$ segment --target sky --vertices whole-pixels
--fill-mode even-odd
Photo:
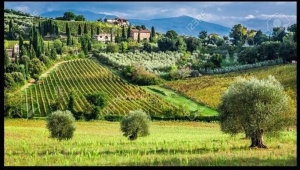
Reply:
[[[39,15],[46,12],[60,10],[74,9],[84,11],[90,11],[96,13],[115,15],[121,18],[134,19],[149,19],[175,17],[185,15],[189,16],[209,22],[217,23],[224,26],[232,26],[232,23],[238,23],[236,22],[254,18],[261,19],[273,19],[277,18],[277,24],[279,21],[290,21],[295,23],[297,14],[296,9],[296,2],[251,2],[232,2],[228,1],[210,2],[173,2],[169,1],[163,2],[112,2],[56,2],[28,2],[5,2],[3,7],[7,8],[17,10],[35,15]]]

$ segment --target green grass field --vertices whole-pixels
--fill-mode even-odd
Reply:
[[[96,121],[94,122],[76,122],[76,129],[73,139],[66,141],[60,141],[48,137],[50,132],[46,129],[46,122],[43,120],[9,119],[5,119],[4,125],[4,166],[53,166],[57,165],[64,166],[98,166],[149,165],[198,166],[296,166],[296,131],[283,132],[279,138],[265,138],[265,144],[270,148],[268,149],[249,148],[250,143],[250,139],[243,139],[244,133],[234,137],[221,133],[218,123],[186,122],[171,122],[162,121],[150,123],[150,136],[139,138],[133,142],[122,136],[119,122]]]
[[[154,85],[152,86],[143,86],[144,89],[150,92],[152,92],[162,97],[169,102],[174,104],[177,105],[182,105],[187,107],[190,111],[194,111],[198,109],[198,110],[202,111],[203,116],[213,116],[218,115],[218,113],[217,111],[199,104],[177,93],[171,90],[161,87]]]

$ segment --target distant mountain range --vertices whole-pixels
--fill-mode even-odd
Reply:
[[[222,36],[224,35],[228,35],[230,30],[230,28],[217,24],[207,22],[198,20],[194,18],[187,16],[181,16],[179,17],[165,18],[161,18],[148,20],[132,19],[128,19],[131,24],[138,25],[145,25],[147,29],[151,29],[152,25],[153,27],[154,25],[156,32],[165,33],[169,30],[174,30],[180,35],[194,36],[198,36],[200,31],[205,30],[209,33],[216,33]],[[63,10],[47,12],[40,15],[43,17],[48,17],[52,18],[59,17],[63,16],[63,13],[67,11],[73,12],[77,15],[84,15],[87,20],[92,21],[96,21],[101,18],[103,20],[106,18],[113,18],[118,17],[113,15],[98,14],[88,11],[80,11],[72,9],[67,9],[69,10]]]
[[[104,18],[113,18],[117,17],[113,15],[99,14],[88,11],[80,11],[72,9],[69,9],[65,10],[60,10],[48,12],[41,14],[42,17],[54,18],[58,17],[62,17],[64,13],[65,11],[66,13],[66,11],[75,13],[75,15],[82,15],[89,21],[98,21],[96,20],[100,19],[104,20]]]
[[[148,20],[134,19],[128,19],[131,24],[138,25],[145,25],[147,29],[151,29],[154,25],[156,32],[165,33],[169,30],[174,30],[180,35],[194,36],[198,36],[200,31],[204,30],[208,32],[208,34],[212,33],[216,33],[221,36],[226,35],[228,36],[231,28],[223,26],[219,24],[212,23],[195,19],[195,18],[187,16],[181,16],[177,17],[165,18],[152,19]],[[63,16],[63,13],[67,11],[73,12],[77,15],[84,15],[88,21],[97,21],[98,19],[113,18],[118,17],[113,15],[99,14],[88,11],[80,11],[72,9],[63,10],[47,12],[40,15],[43,17],[49,17],[54,18]],[[267,34],[269,33],[268,26],[267,24],[268,20],[254,18],[239,22],[244,26],[245,26],[249,29],[259,30],[259,29],[263,32]],[[235,23],[238,24],[240,23]]]

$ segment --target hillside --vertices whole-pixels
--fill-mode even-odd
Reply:
[[[222,94],[229,86],[235,79],[236,76],[247,77],[254,76],[260,79],[265,78],[269,75],[272,75],[281,82],[284,87],[286,92],[291,98],[291,107],[296,114],[296,105],[297,101],[296,99],[297,89],[296,68],[296,64],[286,64],[288,65],[271,66],[267,67],[263,67],[250,70],[243,71],[241,72],[229,73],[221,75],[205,76],[198,78],[193,78],[185,80],[174,81],[165,83],[164,87],[172,89],[198,102],[216,109],[220,101]]]
[[[20,102],[25,103],[21,108],[26,118],[25,111],[29,112],[27,116],[44,117],[50,112],[50,105],[51,101],[59,100],[60,107],[66,110],[70,92],[72,89],[76,93],[75,102],[75,111],[84,111],[89,105],[88,101],[85,99],[84,95],[91,92],[103,92],[107,94],[109,104],[103,109],[102,114],[105,115],[125,115],[131,110],[142,109],[151,115],[159,115],[166,109],[171,109],[176,107],[168,103],[160,97],[156,95],[147,92],[138,86],[131,85],[124,82],[118,77],[114,75],[108,70],[92,60],[88,59],[83,59],[81,60],[74,60],[65,62],[60,65],[45,78],[40,78],[37,84],[32,85],[28,88],[22,91],[22,93],[15,94],[16,97],[21,95],[22,101]]]

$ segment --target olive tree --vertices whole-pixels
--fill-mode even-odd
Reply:
[[[146,136],[150,134],[149,131],[149,118],[145,112],[141,110],[137,110],[133,111],[130,111],[128,115],[122,119],[121,124],[121,131],[123,132],[123,136],[130,138],[129,139],[129,140],[133,140],[137,139],[138,136],[143,137],[141,136]]]
[[[76,129],[74,124],[75,120],[72,113],[68,110],[64,111],[57,110],[59,111],[52,112],[47,118],[47,127],[50,132],[50,137],[52,138],[56,138],[59,140],[64,140],[62,139],[68,140],[72,138],[75,130]]]
[[[292,125],[296,117],[289,109],[288,100],[288,96],[285,94],[284,89],[280,82],[270,75],[266,79],[259,80],[253,77],[248,80],[244,78],[238,77],[236,81],[230,85],[228,89],[223,93],[221,102],[218,108],[220,119],[220,125],[223,132],[233,135],[243,132],[245,132],[247,136],[251,137],[251,147],[268,148],[263,142],[263,134],[270,135],[275,135],[286,127]]]

